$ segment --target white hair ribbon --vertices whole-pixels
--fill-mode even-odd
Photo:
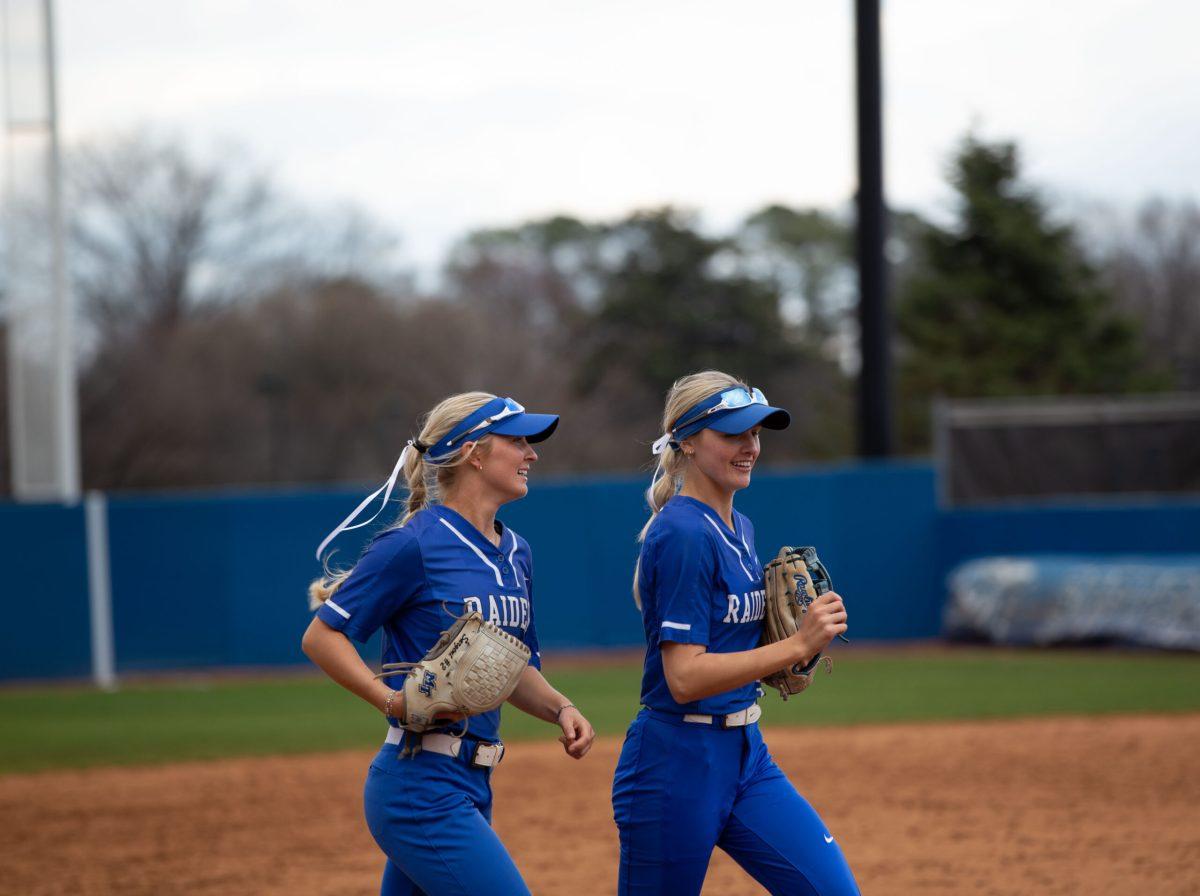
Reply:
[[[657,483],[665,474],[664,465],[660,462],[657,467],[653,476],[651,484],[645,493],[648,505],[654,513],[658,513],[661,508],[656,505],[654,497],[654,490]]]
[[[660,455],[671,441],[673,438],[672,434],[668,432],[659,437],[652,445],[652,453],[655,455]]]
[[[325,537],[316,550],[316,560],[321,561],[324,550],[339,534],[368,525],[376,519],[386,506],[410,451],[416,451],[414,441],[410,439],[401,453],[386,483],[364,499],[353,512]],[[350,525],[356,517],[368,507],[382,492],[383,498],[380,508],[369,519],[357,524]]]

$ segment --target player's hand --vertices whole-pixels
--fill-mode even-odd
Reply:
[[[847,630],[847,611],[839,594],[832,590],[819,596],[809,605],[808,610],[792,638],[796,640],[802,651],[802,659],[808,661],[826,648],[833,639]]]
[[[590,750],[595,737],[595,733],[591,725],[581,713],[574,707],[567,707],[560,713],[558,722],[564,734],[557,739],[562,743],[567,754],[573,758],[580,759]]]

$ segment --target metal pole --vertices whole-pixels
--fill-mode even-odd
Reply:
[[[53,0],[0,0],[1,51],[4,67],[4,134],[7,148],[4,205],[9,271],[7,304],[10,383],[9,413],[13,495],[17,500],[79,502],[80,494],[78,414],[73,308],[66,267],[65,213],[59,141]]]
[[[85,521],[89,591],[90,626],[93,679],[98,688],[114,691],[117,687],[112,611],[107,506],[105,493],[92,491],[87,494],[85,500]]]
[[[887,226],[883,179],[882,81],[880,10],[879,0],[855,0],[856,18],[857,128],[858,137],[857,248],[860,290],[859,309],[861,366],[859,383],[858,410],[859,455],[865,458],[889,456],[892,452],[892,414],[890,390],[890,323],[887,299],[887,270],[884,252]]]
[[[50,146],[49,187],[52,245],[54,319],[57,332],[56,375],[55,379],[57,424],[56,457],[60,498],[65,503],[79,502],[81,489],[80,476],[76,370],[74,347],[72,298],[66,274],[61,154],[59,140],[53,0],[44,0],[46,78],[48,97],[48,125]]]

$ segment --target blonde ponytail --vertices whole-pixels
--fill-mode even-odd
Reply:
[[[410,449],[402,469],[408,493],[403,514],[390,528],[401,528],[417,513],[429,506],[451,490],[458,474],[458,468],[474,454],[485,454],[490,448],[490,436],[485,435],[452,460],[434,464],[427,461],[423,450]],[[438,404],[423,418],[419,435],[415,441],[418,445],[427,446],[435,444],[462,420],[497,396],[483,392],[468,392],[450,396]],[[313,580],[308,587],[309,609],[316,609],[339,589],[354,568],[333,571],[325,564],[323,575]]]
[[[430,494],[433,488],[428,481],[429,476],[436,476],[435,472],[426,470],[428,466],[424,458],[424,454],[413,451],[407,460],[403,469],[408,494],[403,514],[396,525],[402,526],[430,503]],[[425,446],[424,431],[417,441]]]
[[[659,456],[651,486],[647,491],[647,502],[651,510],[651,515],[638,536],[638,542],[643,541],[653,521],[665,505],[679,490],[682,484],[682,478],[686,465],[686,456],[680,449],[668,444]]]
[[[326,564],[324,575],[313,580],[307,588],[309,609],[316,610],[335,593],[350,573],[351,569],[337,571],[330,569]]]

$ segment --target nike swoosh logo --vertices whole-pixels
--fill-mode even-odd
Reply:
[[[834,838],[828,834],[824,835],[824,839],[827,844],[830,844],[834,842]]]

